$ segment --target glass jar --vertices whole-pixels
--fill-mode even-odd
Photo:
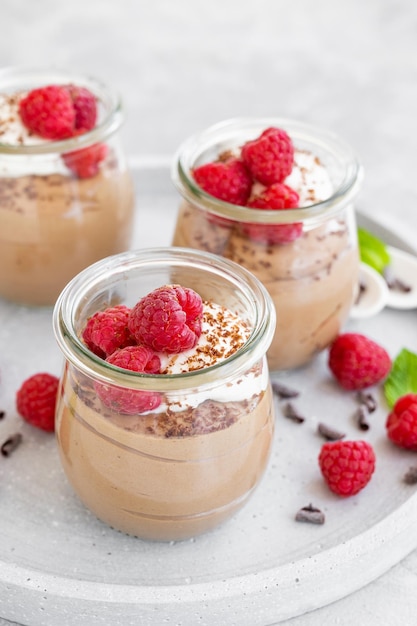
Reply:
[[[54,332],[65,359],[56,417],[56,434],[62,463],[68,479],[84,504],[102,520],[114,528],[145,539],[160,540],[176,540],[188,538],[210,530],[234,514],[248,499],[258,484],[267,465],[273,434],[273,408],[266,355],[274,331],[275,311],[267,291],[249,272],[233,263],[207,253],[178,248],[158,248],[121,254],[96,263],[82,272],[68,284],[58,299],[53,314]],[[202,298],[228,308],[240,316],[250,328],[249,339],[230,358],[209,367],[180,374],[143,374],[118,368],[96,356],[86,348],[80,336],[87,319],[98,310],[121,303],[131,307],[142,297],[157,287],[173,283],[193,288]],[[103,389],[125,394],[143,393],[158,394],[161,403],[158,408],[142,413],[125,414],[101,401]]]
[[[362,169],[351,149],[335,135],[308,125],[285,119],[237,119],[223,122],[187,139],[180,147],[173,161],[172,178],[183,199],[179,209],[172,245],[205,250],[230,259],[254,273],[268,289],[277,311],[277,329],[267,356],[272,371],[290,370],[304,365],[331,343],[346,322],[357,292],[359,261],[355,215],[352,203],[362,179]],[[299,160],[307,153],[326,175],[331,191],[325,200],[315,201],[314,177],[311,188],[304,183],[305,204],[303,208],[280,210],[261,210],[227,203],[208,194],[194,182],[192,170],[202,164],[214,161],[221,155],[240,155],[240,149],[246,142],[256,138],[266,129],[272,127],[284,129],[291,137]],[[290,237],[270,237],[271,229],[292,229],[294,225],[297,234],[292,241]],[[286,184],[297,188],[297,180],[285,179]],[[303,166],[299,165],[298,173],[303,178]]]
[[[22,140],[22,134],[7,135],[8,121],[0,117],[0,296],[15,302],[27,305],[52,305],[67,282],[81,270],[103,257],[129,249],[133,224],[134,195],[132,182],[121,145],[118,131],[124,118],[119,97],[97,80],[60,71],[11,68],[0,71],[0,99],[3,94],[2,108],[10,96],[53,84],[75,85],[89,89],[96,97],[98,108],[97,124],[92,130],[66,140],[55,141],[42,139],[32,135]],[[90,159],[94,150],[94,166],[85,166],[86,159]],[[79,165],[82,159],[85,164],[82,170]]]

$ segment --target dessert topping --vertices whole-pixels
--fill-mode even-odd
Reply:
[[[387,436],[393,443],[403,448],[413,450],[417,450],[417,394],[409,393],[399,398],[395,403],[387,419],[386,424]]]
[[[252,184],[252,179],[247,169],[241,160],[231,157],[224,161],[220,160],[212,163],[205,164],[194,169],[193,174],[196,181],[204,191],[217,198],[226,202],[239,205],[245,205],[250,195]]]
[[[271,244],[292,242],[302,234],[302,223],[278,224],[280,225],[270,224],[247,223],[249,224],[242,224],[242,231],[253,240],[264,242]],[[274,210],[272,209],[281,210],[299,207],[299,196],[297,192],[283,183],[277,183],[265,188],[261,193],[252,197],[246,205],[251,208]]]
[[[284,416],[288,418],[297,423],[301,423],[305,421],[305,417],[301,414],[293,403],[289,402],[288,401],[283,408],[283,412]]]
[[[329,367],[335,378],[344,389],[351,390],[360,390],[375,384],[385,378],[389,373],[392,365],[390,356],[386,350],[374,341],[359,333],[345,333],[338,336],[329,349],[328,362]]]
[[[369,430],[370,426],[367,417],[367,413],[366,405],[361,404],[358,408],[356,412],[356,420],[358,425],[360,429],[364,431]]]
[[[16,404],[19,414],[30,424],[46,431],[54,431],[55,407],[59,383],[59,379],[55,376],[48,373],[37,373],[25,380],[19,389],[16,394]]]
[[[408,469],[403,478],[405,483],[409,485],[412,485],[417,484],[417,466],[413,466]]]
[[[95,383],[95,389],[103,404],[109,408],[128,415],[149,411],[157,408],[161,402],[161,397],[159,393],[150,391],[138,390],[99,383]],[[150,348],[143,346],[127,346],[112,353],[106,360],[108,363],[124,369],[141,373],[155,374],[160,372],[160,359]]]
[[[124,305],[117,305],[102,311],[98,311],[89,318],[82,334],[82,337],[89,349],[101,358],[105,358],[113,353],[117,349],[132,345],[136,343],[128,328],[128,322],[131,310],[130,308]]]
[[[297,390],[281,383],[273,380],[271,383],[273,392],[281,399],[286,399],[298,397],[301,393]]]
[[[297,512],[295,516],[295,520],[299,522],[303,522],[315,524],[324,524],[325,520],[325,516],[323,512],[319,509],[315,507],[311,503],[308,505],[303,507]]]
[[[71,96],[68,90],[64,86],[50,85],[30,91],[20,102],[19,110],[22,121],[27,128],[33,133],[37,134],[46,139],[55,140],[59,140],[69,138],[74,134],[76,114]]]
[[[328,441],[335,441],[343,439],[346,435],[343,433],[321,422],[319,422],[317,430],[319,435]]]
[[[167,285],[156,289],[139,301],[132,309],[128,325],[130,331],[138,343],[148,346],[158,352],[177,353],[193,348],[196,344],[201,333],[201,328],[203,305],[201,297],[194,290],[177,285]]]
[[[97,105],[96,98],[88,88],[70,84],[67,88],[71,96],[75,113],[75,122],[74,126],[75,130],[81,131],[85,132],[91,130],[95,127],[97,119]]]
[[[17,433],[12,435],[6,439],[3,443],[0,448],[1,454],[6,457],[7,457],[19,446],[22,441],[22,437],[21,433]]]
[[[79,178],[90,178],[94,176],[98,173],[100,164],[106,157],[108,153],[108,146],[102,143],[98,143],[88,147],[65,153],[62,156],[65,165]]]
[[[364,488],[369,482],[375,469],[375,454],[373,448],[367,441],[344,441],[326,442],[321,449],[318,460],[321,472],[330,490],[339,495],[345,497],[351,496],[356,494]]]
[[[288,134],[283,129],[275,128],[267,128],[257,139],[247,142],[242,148],[242,158],[244,162],[254,178],[261,183],[267,186],[277,183],[282,183],[291,172],[294,158],[294,149],[292,141]]]

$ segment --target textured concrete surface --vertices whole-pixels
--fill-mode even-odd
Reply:
[[[0,65],[60,66],[93,74],[112,84],[123,95],[127,116],[123,131],[124,143],[131,159],[169,159],[180,142],[189,134],[228,117],[266,115],[290,117],[330,128],[350,142],[362,158],[366,174],[359,205],[413,243],[417,233],[417,201],[415,184],[417,121],[417,4],[411,0],[259,0],[250,3],[239,0],[90,0],[76,0],[66,3],[49,0],[0,0]],[[417,605],[417,553],[413,554],[377,581],[340,602],[288,622],[284,626],[346,626],[356,622],[368,626],[414,624]]]

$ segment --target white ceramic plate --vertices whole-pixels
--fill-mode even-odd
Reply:
[[[306,417],[304,424],[295,424],[282,416],[278,400],[274,447],[269,467],[262,484],[246,507],[227,524],[206,536],[180,543],[148,543],[117,533],[97,520],[82,506],[67,483],[59,463],[54,438],[23,423],[14,410],[14,394],[23,379],[39,370],[60,374],[61,358],[52,336],[50,309],[27,309],[0,302],[0,407],[8,413],[0,423],[0,441],[17,430],[23,433],[23,443],[9,458],[0,458],[0,617],[31,626],[99,626],[160,626],[166,623],[188,626],[222,624],[263,626],[299,615],[339,599],[375,579],[417,547],[417,488],[403,484],[402,477],[414,459],[388,443],[383,429],[387,411],[381,396],[368,432],[359,431],[353,417],[357,406],[355,396],[340,391],[329,375],[324,354],[307,369],[286,376],[284,382],[303,391],[296,404]],[[365,438],[375,446],[378,467],[370,484],[359,495],[343,501],[330,493],[324,485],[317,466],[317,457],[322,441],[315,431],[319,420],[346,432],[348,437]],[[136,246],[169,245],[178,202],[166,168],[142,168],[136,171],[138,201]],[[370,319],[351,320],[348,328],[365,333],[382,343],[394,355],[404,345],[417,351],[417,326],[414,312],[387,309]],[[294,522],[295,511],[311,502],[324,511],[327,520],[322,527]],[[362,224],[397,247],[400,242],[376,224],[366,220]]]

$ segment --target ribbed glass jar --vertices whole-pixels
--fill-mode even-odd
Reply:
[[[15,302],[27,305],[52,305],[67,282],[84,268],[103,257],[127,250],[130,245],[133,221],[134,195],[132,182],[121,143],[119,130],[123,120],[123,113],[120,99],[110,88],[95,79],[62,71],[21,68],[11,68],[0,71],[0,93],[8,98],[48,85],[74,85],[87,88],[95,95],[98,107],[97,124],[92,130],[65,140],[53,141],[31,136],[29,141],[22,142],[19,134],[12,139],[7,133],[9,123],[2,118],[0,125],[0,296]]]
[[[333,134],[306,124],[280,118],[236,119],[223,122],[189,138],[180,146],[173,160],[172,179],[182,197],[172,245],[209,251],[232,260],[254,273],[267,288],[273,300],[277,314],[276,332],[268,353],[269,366],[272,371],[290,370],[304,365],[331,343],[346,322],[357,292],[359,261],[355,215],[353,201],[362,180],[362,168],[351,148]],[[256,138],[266,129],[272,127],[284,129],[292,139],[296,151],[314,156],[327,172],[332,191],[323,201],[315,202],[315,189],[304,189],[314,199],[301,208],[281,210],[262,210],[227,203],[208,194],[195,182],[192,172],[197,166],[217,160],[220,155],[237,154],[245,143]],[[268,235],[272,229],[291,229],[295,225],[298,230],[297,237],[289,241],[271,240]]]
[[[244,504],[257,486],[266,468],[273,437],[273,407],[266,354],[275,328],[275,311],[267,291],[255,277],[234,263],[207,253],[179,248],[160,248],[121,254],[99,262],[82,272],[70,282],[59,297],[54,310],[54,329],[58,344],[65,358],[56,419],[56,434],[63,467],[70,482],[81,500],[102,520],[117,529],[145,539],[162,540],[184,539],[208,531],[227,519]],[[121,303],[131,307],[143,296],[159,286],[172,283],[192,288],[205,300],[216,303],[232,311],[245,321],[250,330],[248,338],[240,349],[227,359],[209,367],[179,374],[143,374],[118,368],[91,353],[80,338],[86,320],[97,311]],[[159,406],[143,413],[119,410],[114,401],[110,408],[103,399],[103,390],[133,399],[135,394],[158,394]]]

